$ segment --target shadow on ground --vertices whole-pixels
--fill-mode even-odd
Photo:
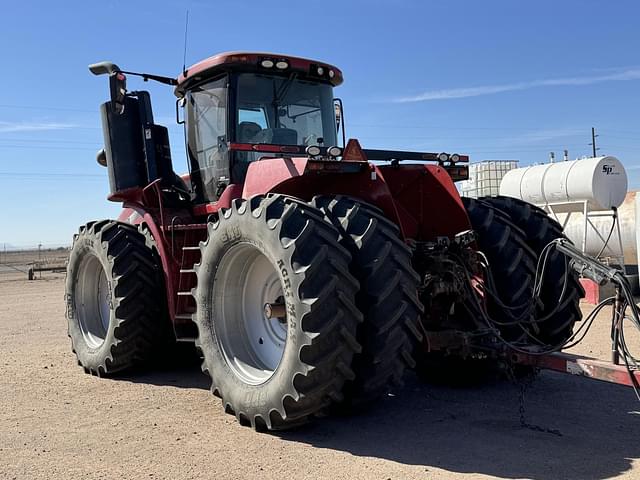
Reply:
[[[180,345],[180,349],[169,357],[156,361],[153,369],[145,368],[112,378],[117,381],[123,381],[161,386],[171,386],[181,388],[195,388],[207,390],[211,387],[211,382],[210,377],[201,371],[201,361],[200,357],[190,345]]]
[[[527,392],[525,402],[527,421],[546,428],[560,430],[561,436],[521,428],[519,420],[519,389],[508,382],[495,382],[486,386],[464,389],[423,384],[413,376],[407,379],[407,385],[393,396],[386,397],[373,407],[354,416],[322,418],[311,425],[295,431],[275,433],[285,441],[308,444],[317,448],[348,452],[355,456],[380,458],[407,465],[424,467],[426,475],[434,467],[457,473],[476,473],[512,479],[527,478],[538,480],[591,480],[611,478],[630,470],[632,461],[640,457],[640,406],[631,389],[549,372],[541,375]],[[174,367],[167,367],[155,372],[133,374],[120,380],[157,385],[209,389],[210,381],[200,370],[198,362],[191,361]]]
[[[412,378],[396,396],[386,398],[370,411],[353,417],[324,419],[306,429],[278,434],[285,440],[306,443],[319,448],[348,452],[357,456],[381,458],[408,465],[423,466],[426,473],[433,467],[460,473],[476,473],[506,478],[586,480],[611,478],[630,469],[632,460],[640,457],[640,406],[631,389],[552,373],[544,373],[533,385],[526,395],[525,406],[528,421],[547,428],[560,430],[562,437],[520,428],[518,411],[519,401],[518,389],[510,383],[498,383],[480,388],[458,389],[422,384]]]

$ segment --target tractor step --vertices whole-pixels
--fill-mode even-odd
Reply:
[[[186,251],[199,251],[200,249],[200,247],[198,246],[185,246],[181,248],[183,249],[181,250]]]
[[[181,296],[192,296],[192,295],[191,291],[180,291],[176,293],[178,294],[176,295]]]
[[[183,273],[196,273],[196,270],[194,269],[180,269],[180,271],[181,275]]]
[[[176,314],[175,317],[176,320],[180,320],[187,321],[185,320],[191,321],[192,319],[192,313],[183,313],[179,314]]]

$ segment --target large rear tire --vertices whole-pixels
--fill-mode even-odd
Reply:
[[[135,226],[111,220],[87,223],[74,238],[67,269],[65,294],[69,336],[79,364],[89,373],[101,376],[110,374],[143,364],[151,359],[157,347],[164,344],[167,325],[165,297],[161,266],[156,253],[147,243],[147,238]]]
[[[574,324],[581,319],[580,300],[584,295],[584,291],[578,280],[577,272],[570,270],[564,297],[559,299],[565,283],[566,267],[566,257],[555,249],[548,258],[544,280],[540,294],[541,304],[537,314],[538,319],[551,314],[549,318],[537,323],[538,329],[534,336],[544,345],[559,345],[571,336]],[[482,200],[506,213],[517,226],[524,232],[526,243],[535,254],[537,260],[546,246],[555,239],[566,238],[562,231],[561,225],[546,214],[542,209],[521,200],[509,197],[499,196],[482,198]]]
[[[367,403],[401,385],[405,368],[414,368],[413,352],[422,337],[419,325],[422,307],[417,294],[419,278],[411,264],[411,250],[401,241],[397,226],[384,217],[381,211],[374,207],[343,196],[318,196],[310,203],[322,211],[340,234],[340,242],[352,255],[350,271],[360,284],[360,289],[356,297],[356,305],[363,315],[364,321],[358,326],[357,339],[362,346],[362,351],[354,356],[352,367],[356,378],[346,382],[343,391],[345,399],[341,407],[352,407]]]
[[[527,243],[524,232],[517,227],[506,213],[484,200],[462,197],[473,229],[477,235],[477,242],[479,249],[487,257],[499,300],[489,296],[487,300],[487,309],[490,316],[498,322],[511,324],[500,327],[501,336],[510,342],[527,341],[527,336],[522,326],[515,324],[514,317],[518,317],[525,323],[533,319],[537,310],[532,302],[537,256]],[[507,310],[498,301],[515,310]]]
[[[232,208],[222,211],[217,221],[209,224],[208,240],[201,245],[201,263],[196,266],[198,283],[194,293],[197,309],[194,318],[199,330],[197,343],[204,357],[203,368],[212,378],[212,392],[221,398],[226,412],[235,414],[240,423],[258,429],[286,429],[306,422],[334,402],[342,400],[343,384],[354,377],[351,367],[353,355],[361,349],[355,337],[357,325],[363,320],[354,303],[358,284],[348,271],[350,254],[338,244],[338,232],[323,219],[321,212],[299,201],[279,194],[234,201]],[[280,310],[276,317],[270,314]],[[264,308],[267,303],[274,308]]]

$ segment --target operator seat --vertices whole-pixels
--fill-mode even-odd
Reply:
[[[241,143],[253,143],[254,139],[262,129],[257,123],[253,122],[244,121],[239,123],[238,128],[238,141]]]
[[[288,128],[270,128],[266,129],[262,129],[255,137],[255,141],[258,143],[281,145],[297,145],[298,132],[296,130]]]

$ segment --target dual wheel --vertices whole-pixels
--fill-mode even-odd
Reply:
[[[110,374],[144,364],[154,359],[161,350],[169,345],[171,329],[167,314],[162,268],[151,237],[146,231],[125,223],[111,220],[89,222],[75,235],[68,264],[65,289],[66,315],[68,322],[68,333],[79,364],[89,373],[100,376]]]
[[[203,368],[212,377],[212,392],[221,398],[226,411],[235,415],[240,423],[259,429],[283,429],[304,423],[333,406],[352,408],[372,400],[400,382],[405,368],[413,366],[411,354],[415,342],[420,336],[418,325],[421,310],[416,288],[418,279],[411,269],[409,249],[399,240],[397,229],[374,208],[345,197],[317,197],[309,204],[280,194],[234,201],[232,208],[221,213],[217,221],[209,224],[208,240],[201,246],[201,263],[196,267],[198,282],[195,294],[197,312],[194,318],[199,330],[198,345],[204,357]]]
[[[477,235],[477,245],[487,258],[494,285],[495,296],[488,296],[486,300],[487,313],[493,320],[503,340],[511,345],[526,346],[535,346],[542,350],[560,348],[565,341],[571,337],[575,323],[581,319],[579,303],[584,294],[576,273],[569,268],[566,257],[556,250],[552,250],[544,265],[545,274],[541,290],[534,295],[534,286],[537,268],[546,246],[555,239],[565,238],[560,225],[539,208],[528,203],[514,198],[498,196],[462,199],[473,229]],[[460,385],[482,383],[489,377],[499,372],[502,366],[493,358],[467,358],[439,353],[426,354],[417,352],[418,374],[429,381]]]

